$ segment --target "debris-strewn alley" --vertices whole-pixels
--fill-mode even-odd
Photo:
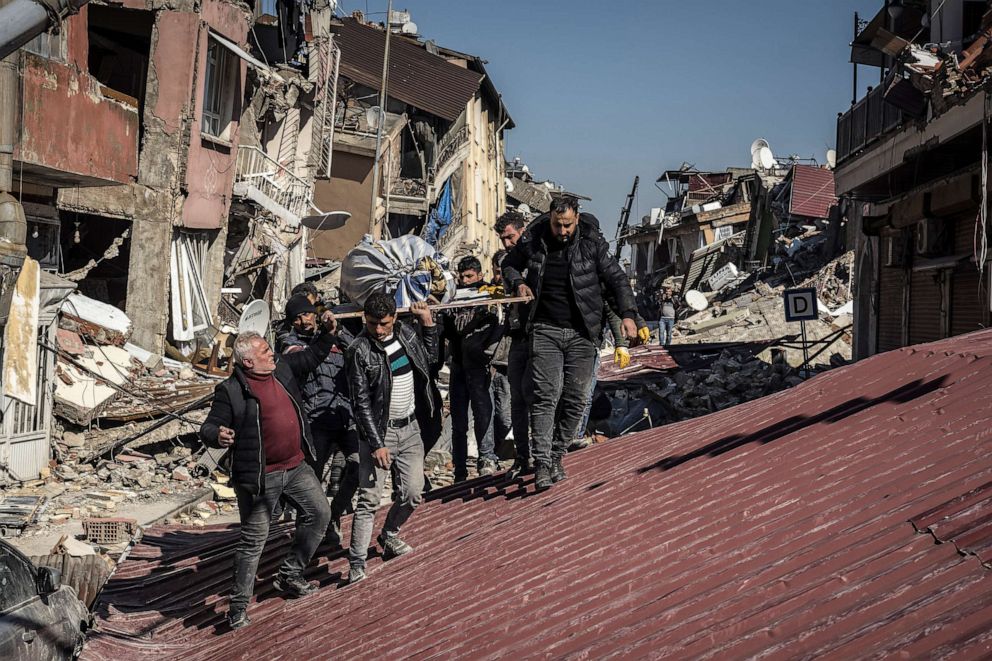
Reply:
[[[992,0],[889,0],[791,8],[722,6],[721,22],[691,3],[631,2],[623,11],[555,0],[530,6],[295,0],[0,0],[0,658],[27,658],[505,657],[989,656],[992,498],[984,384],[992,379],[992,314],[988,168],[992,122]],[[734,66],[761,51],[760,67]]]

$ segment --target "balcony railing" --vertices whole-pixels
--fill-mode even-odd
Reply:
[[[853,105],[849,110],[838,117],[837,124],[837,157],[838,163],[857,153],[887,133],[899,127],[902,122],[902,112],[896,107],[884,100],[884,92],[887,85],[883,83],[869,91],[865,97]]]
[[[258,147],[241,145],[238,151],[236,182],[249,184],[276,203],[298,216],[306,215],[311,206],[313,190],[310,184],[273,159]]]

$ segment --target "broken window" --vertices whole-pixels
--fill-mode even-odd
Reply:
[[[131,222],[94,215],[62,211],[60,215],[60,244],[61,274],[77,283],[80,293],[100,301],[106,302],[123,310],[126,306],[130,251],[129,231],[131,227]]]
[[[201,133],[224,140],[229,138],[234,106],[235,81],[239,64],[238,59],[217,41],[211,37],[208,42],[201,128]]]
[[[89,48],[88,61],[89,72],[104,86],[132,98],[143,109],[154,17],[152,12],[111,7],[91,4],[87,7]]]
[[[203,274],[205,269],[210,241],[209,235],[205,232],[184,232],[176,233],[172,243],[171,282],[172,337],[179,342],[189,342],[194,340],[195,334],[206,329],[212,322],[203,283]]]

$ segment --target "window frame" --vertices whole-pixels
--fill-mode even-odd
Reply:
[[[27,572],[30,579],[28,593],[25,598],[4,608],[0,607],[0,613],[8,613],[17,610],[38,597],[37,584],[37,571],[32,563],[15,549],[9,545],[5,544],[0,544],[0,565],[5,564],[5,558],[10,558],[21,564]]]
[[[236,78],[239,68],[240,60],[222,44],[208,34],[208,45],[205,59],[203,99],[201,111],[200,133],[204,136],[226,141],[230,139],[231,127],[233,123],[234,99]]]

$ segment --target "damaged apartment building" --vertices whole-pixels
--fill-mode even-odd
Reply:
[[[948,0],[933,2],[904,0],[884,3],[870,20],[859,22],[851,51],[855,96],[849,109],[837,117],[837,192],[848,207],[855,250],[855,358],[859,358],[913,344],[932,341],[988,327],[990,320],[989,238],[987,165],[989,156],[990,87],[992,10],[986,1]],[[873,84],[859,97],[858,75],[867,72]]]
[[[41,35],[21,50],[20,131],[15,148],[15,165],[29,221],[29,252],[46,268],[75,282],[81,294],[124,310],[132,322],[131,342],[159,354],[169,345],[187,356],[225,321],[236,320],[240,303],[255,297],[278,304],[303,276],[306,239],[299,220],[312,212],[312,180],[329,167],[332,104],[337,54],[328,28],[334,7],[324,1],[301,15],[300,5],[260,1],[253,6],[226,0],[168,3],[127,0],[119,2],[92,1],[63,23],[61,31]]]
[[[416,27],[405,12],[393,12],[388,26],[370,23],[359,12],[335,22],[333,29],[341,53],[331,177],[315,183],[315,202],[318,206],[349,211],[353,217],[341,228],[314,233],[313,257],[339,260],[367,234],[378,240],[413,234],[419,236],[453,260],[472,253],[488,268],[493,255],[500,247],[493,228],[496,218],[505,210],[504,131],[513,128],[513,122],[481,58],[442,47],[416,37]],[[390,40],[385,109],[378,108],[388,28]],[[379,175],[374,213],[373,209],[373,176]]]
[[[833,254],[842,249],[841,222],[836,204],[832,169],[798,161],[793,156],[781,162],[770,157],[770,151],[763,164],[755,157],[751,168],[730,168],[717,172],[700,171],[688,165],[662,173],[656,183],[668,199],[665,207],[656,208],[637,225],[629,228],[624,240],[631,247],[630,272],[640,288],[652,287],[665,278],[675,278],[684,292],[693,289],[711,291],[719,288],[740,274],[777,266],[781,261],[779,253],[788,251],[792,241],[810,228],[830,229],[828,253]],[[767,144],[760,140],[754,143],[767,149]]]

